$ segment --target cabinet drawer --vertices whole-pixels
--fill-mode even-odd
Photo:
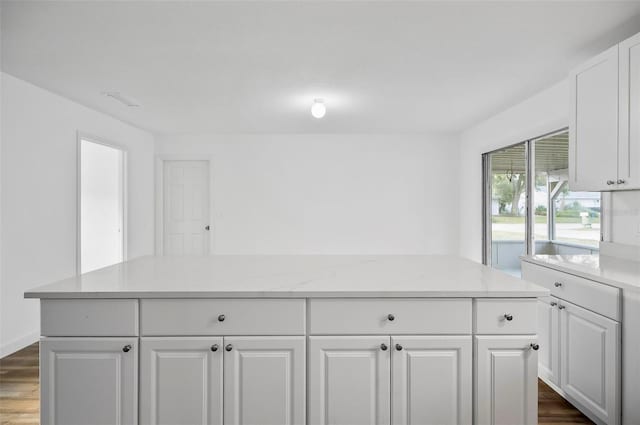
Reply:
[[[475,301],[475,332],[479,334],[537,334],[537,299],[479,299]]]
[[[551,290],[552,295],[561,299],[568,301],[617,321],[621,321],[621,294],[619,289],[614,287],[538,265],[532,264],[524,261],[522,265],[523,279],[527,280],[545,287]]]
[[[141,334],[147,336],[242,335],[305,335],[305,301],[300,299],[148,299],[141,301]]]
[[[341,334],[471,334],[472,308],[471,299],[311,299],[310,304],[310,333],[318,335]]]
[[[41,303],[41,335],[46,336],[138,336],[138,300],[81,299],[43,299]]]

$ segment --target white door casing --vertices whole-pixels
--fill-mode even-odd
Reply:
[[[531,344],[536,344],[536,336],[513,336],[509,335],[501,336],[475,336],[476,354],[476,389],[475,412],[477,425],[511,425],[515,424],[530,425],[537,425],[537,370],[538,364],[537,351],[531,348]]]
[[[472,424],[472,336],[407,336],[391,338],[392,359],[392,399],[393,425],[419,424],[423,425]]]
[[[163,223],[162,239],[163,243],[163,254],[179,256],[204,255],[209,254],[210,213],[209,208],[209,161],[203,160],[164,160],[162,177],[163,183],[163,209],[162,213]]]
[[[309,425],[390,425],[390,365],[391,357],[390,336],[311,336],[309,340]]]
[[[224,425],[303,425],[305,421],[305,336],[286,337],[267,336],[263,337],[224,337]]]
[[[219,337],[145,337],[141,339],[140,390],[140,422],[145,425],[168,424],[197,425],[221,425],[223,421],[223,339]]]
[[[46,425],[133,425],[138,423],[138,378],[138,338],[91,338],[87,337],[75,338],[42,338],[40,345],[41,411],[41,424]]]

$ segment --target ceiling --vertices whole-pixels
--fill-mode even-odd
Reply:
[[[2,2],[2,69],[7,73],[158,134],[188,133],[457,133],[563,79],[571,67],[640,30],[640,2],[592,1],[447,1],[307,1],[208,1],[111,1],[36,1]],[[308,111],[314,98],[325,98],[328,113],[323,120],[313,119]],[[101,93],[115,90],[140,102],[141,107],[127,107]]]

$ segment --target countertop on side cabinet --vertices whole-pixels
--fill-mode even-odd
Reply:
[[[36,288],[25,293],[27,298],[262,298],[379,297],[536,297],[548,295],[547,289],[463,258],[451,256],[360,256],[291,255],[287,256],[217,256],[182,258],[160,257],[144,257]]]
[[[523,256],[522,260],[527,262],[544,266],[557,270],[620,288],[629,290],[640,291],[640,261],[635,261],[622,259],[600,255],[535,255],[533,256]]]

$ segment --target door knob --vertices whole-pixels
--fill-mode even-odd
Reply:
[[[562,285],[562,283],[560,282],[555,282],[554,285],[556,287],[561,287]]]
[[[126,353],[130,351],[132,348],[132,346],[127,344],[128,345],[125,345],[122,349],[122,351]]]
[[[226,318],[224,314],[220,314],[222,315],[219,315],[217,319],[218,319],[219,322],[223,322],[225,319]]]
[[[513,320],[513,316],[510,314],[504,314],[504,318],[508,321],[512,321]]]
[[[617,184],[624,184],[627,182],[623,179],[618,179],[617,182]]]
[[[210,348],[212,352],[216,352],[218,349],[219,348],[217,344],[213,344]]]
[[[389,321],[393,321],[395,320],[395,316],[392,314],[388,314],[387,318]]]
[[[232,344],[229,344],[225,346],[225,350],[229,352],[232,351],[233,347]]]
[[[557,307],[561,310],[565,309],[566,307],[564,305],[560,305]]]
[[[552,302],[551,301],[550,306],[554,307],[557,306],[557,302]]]
[[[607,185],[611,185],[615,184],[615,181],[613,180],[607,180],[606,183]]]
[[[531,349],[534,349],[532,350],[537,351],[539,349],[539,345],[536,343],[531,343],[530,345]]]
[[[397,351],[401,351],[403,348],[404,347],[400,344],[396,344],[395,347]]]
[[[382,343],[380,346],[380,348],[382,351],[386,351],[388,348],[386,344]]]
[[[210,230],[210,226],[208,225],[206,225],[205,228],[206,231],[209,231]]]

